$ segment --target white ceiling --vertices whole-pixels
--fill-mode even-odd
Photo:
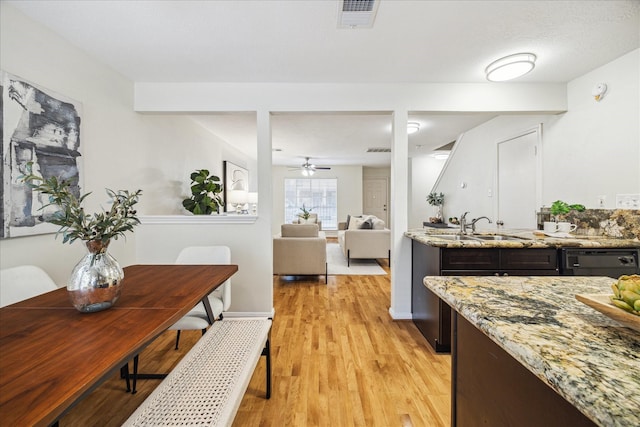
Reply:
[[[148,1],[12,1],[5,1],[132,80],[142,82],[411,82],[486,82],[482,71],[491,61],[511,53],[530,51],[539,56],[535,70],[517,81],[522,82],[567,82],[640,46],[640,1],[437,1],[381,0],[372,29],[338,29],[338,0]],[[316,164],[388,163],[389,155],[362,155],[367,147],[390,147],[390,116],[361,114],[297,114],[273,117],[273,145],[284,152],[274,155],[275,164],[299,164],[298,157],[311,156]],[[410,137],[410,155],[416,155],[452,141],[462,132],[488,119],[493,115],[448,116],[420,114],[409,118],[423,124],[419,133]],[[255,118],[251,115],[195,116],[217,135],[242,149],[243,145],[255,146]],[[247,136],[247,124],[253,127],[253,133]]]

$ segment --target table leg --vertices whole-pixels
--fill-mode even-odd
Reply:
[[[207,294],[207,296],[203,297],[202,300],[201,300],[205,308],[205,309],[208,319],[209,324],[213,324],[214,320],[215,320],[214,316],[209,299]]]

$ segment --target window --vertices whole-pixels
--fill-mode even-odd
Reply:
[[[313,213],[317,214],[324,230],[337,230],[337,179],[325,179],[303,178],[299,179],[285,178],[284,183],[285,187],[284,191],[285,209],[285,222],[290,223],[297,218],[301,211],[303,205]]]

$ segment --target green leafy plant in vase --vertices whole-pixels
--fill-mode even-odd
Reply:
[[[310,218],[311,214],[311,212],[313,208],[306,208],[305,204],[303,204],[303,207],[299,209],[302,213],[298,216],[305,220],[307,220]]]
[[[196,215],[208,215],[219,212],[219,208],[225,205],[220,195],[223,190],[220,178],[214,175],[210,175],[208,170],[204,169],[200,169],[190,174],[191,184],[191,197],[183,200],[182,204],[184,208]]]
[[[581,204],[569,204],[560,200],[557,200],[552,203],[550,210],[551,215],[554,217],[555,221],[558,221],[564,218],[569,212],[573,211],[582,212],[585,210],[585,206]]]
[[[430,217],[429,220],[432,223],[443,223],[443,211],[444,197],[445,197],[443,193],[432,192],[427,195],[427,202],[432,206],[436,207],[436,217]]]
[[[41,209],[51,206],[59,208],[53,213],[42,217],[44,221],[60,226],[57,234],[63,234],[63,243],[71,243],[79,239],[85,242],[88,252],[73,269],[67,287],[68,294],[74,307],[81,312],[94,312],[104,310],[114,305],[121,293],[121,283],[125,273],[117,262],[107,251],[111,239],[116,240],[127,232],[131,232],[140,223],[133,205],[138,203],[142,190],[131,192],[124,190],[114,191],[106,189],[111,205],[109,209],[90,215],[86,213],[82,204],[91,192],[77,197],[71,189],[71,183],[67,180],[62,180],[55,176],[47,178],[34,174],[32,170],[33,166],[30,162],[27,166],[27,174],[21,178],[30,188],[48,197],[48,202]]]

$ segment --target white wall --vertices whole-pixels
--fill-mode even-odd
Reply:
[[[569,111],[549,122],[544,131],[544,164],[543,201],[547,206],[557,199],[581,203],[588,207],[597,207],[598,195],[606,195],[605,208],[615,208],[615,194],[640,193],[640,48],[568,83]],[[599,82],[607,83],[608,90],[601,102],[596,102],[591,95],[592,88]]]
[[[437,190],[445,193],[445,216],[457,216],[470,210],[470,217],[486,216],[495,219],[495,198],[487,196],[489,188],[496,194],[495,181],[497,142],[543,123],[542,152],[542,204],[548,206],[557,199],[596,208],[599,195],[607,195],[605,208],[615,208],[615,194],[640,193],[640,96],[640,50],[636,50],[569,83],[568,98],[570,111],[559,115],[501,116],[466,132],[458,144],[438,183]],[[596,102],[591,95],[591,88],[598,82],[606,82],[610,89],[600,102]],[[478,228],[492,228],[483,222]],[[462,181],[468,185],[461,189]]]
[[[444,159],[436,159],[430,156],[412,157],[410,164],[410,182],[409,219],[409,228],[421,228],[424,221],[428,221],[430,217],[434,216],[436,212],[434,207],[428,204],[426,200],[427,196],[431,191],[445,163]],[[449,216],[459,216],[457,215],[450,215],[451,212],[444,210],[445,220]]]
[[[445,217],[460,217],[464,212],[469,211],[468,219],[484,216],[492,218],[493,224],[489,225],[483,221],[478,223],[478,229],[486,229],[495,227],[496,212],[495,197],[488,197],[488,188],[495,196],[496,192],[495,188],[497,161],[497,143],[531,128],[548,119],[548,116],[527,115],[523,116],[499,116],[464,133],[458,140],[437,184],[436,191],[445,193],[444,213]]]

